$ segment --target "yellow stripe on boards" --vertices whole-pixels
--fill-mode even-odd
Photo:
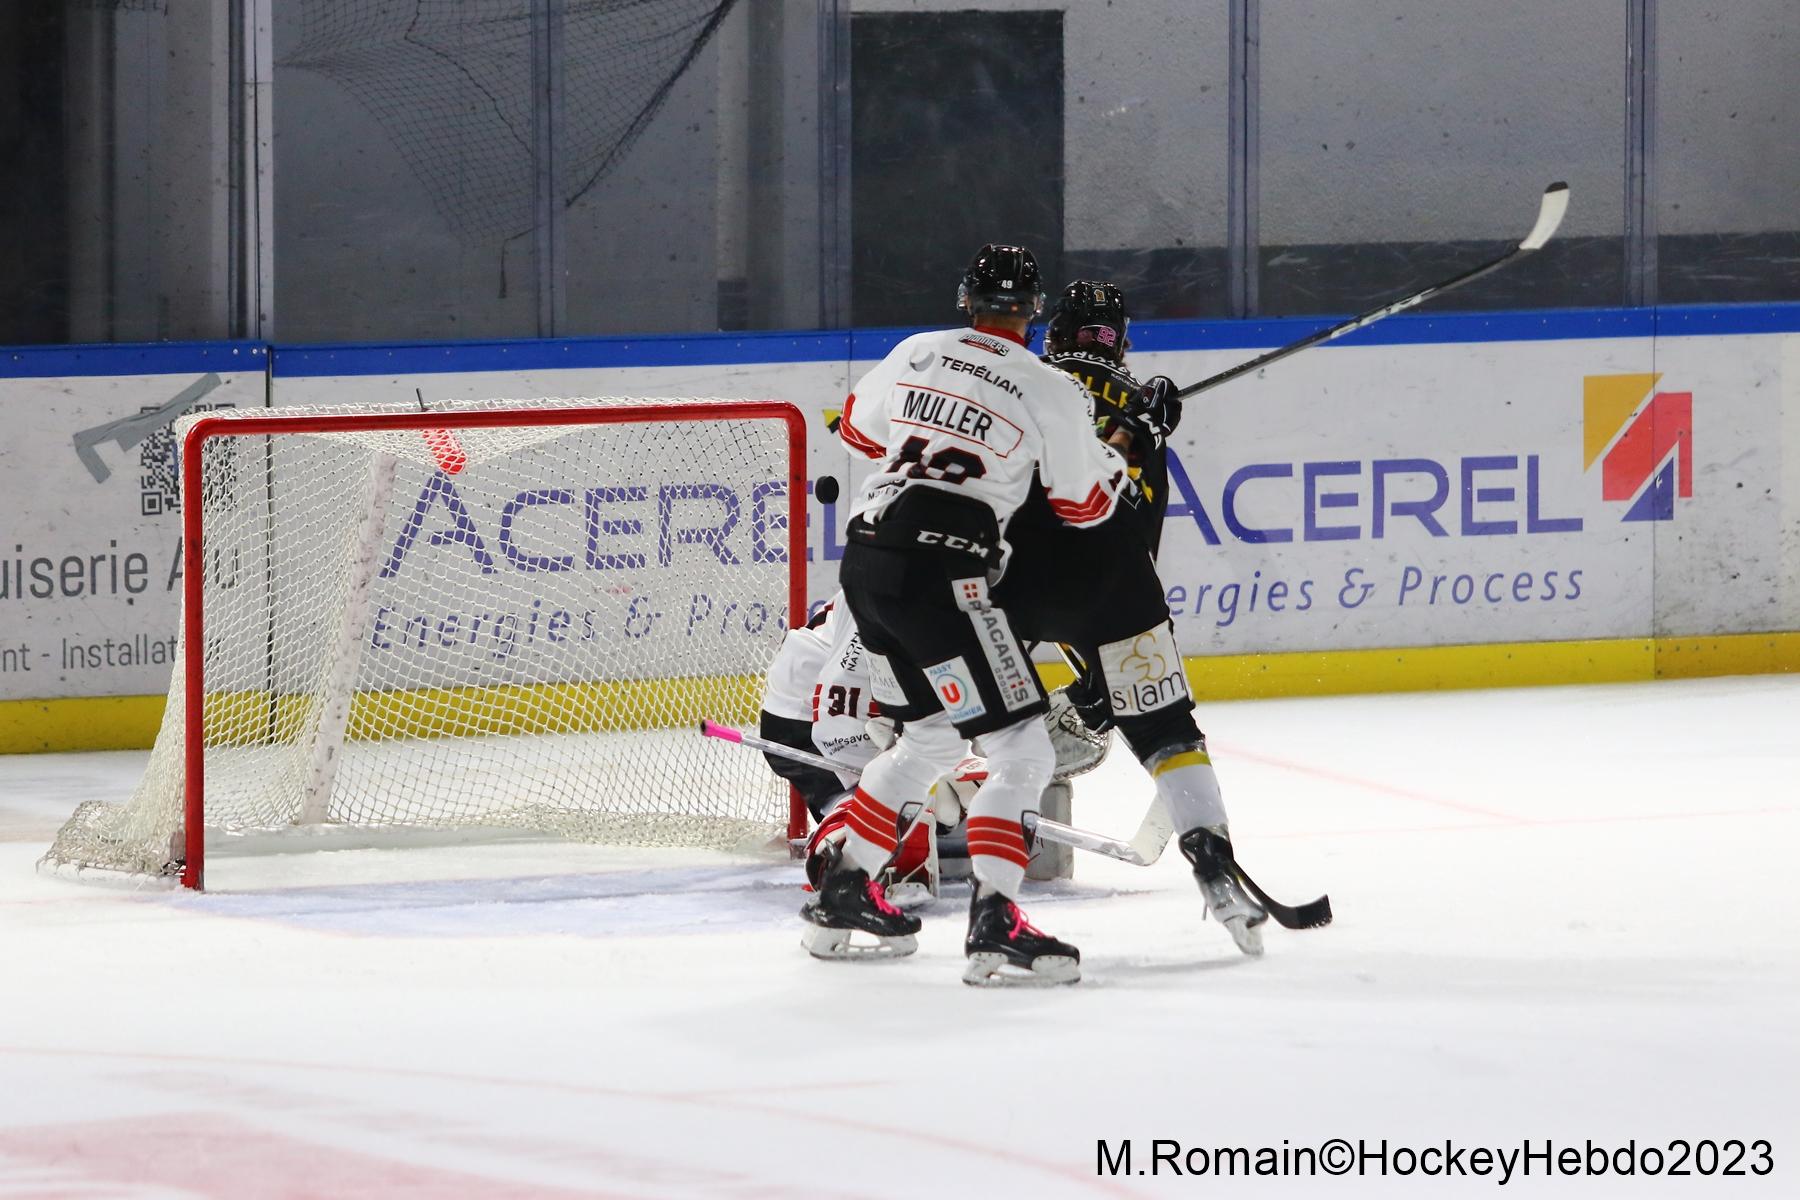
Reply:
[[[163,695],[10,700],[0,702],[0,753],[15,754],[146,749],[152,745],[162,721],[165,699]]]
[[[1184,661],[1195,697],[1202,702],[1292,696],[1645,681],[1730,675],[1800,672],[1800,632],[1745,634],[1190,657]],[[533,733],[677,726],[705,715],[729,724],[754,721],[760,702],[760,677],[742,675],[505,688],[431,689],[359,694],[353,708],[351,737],[366,738]],[[161,695],[0,701],[0,753],[142,749],[153,744],[166,700]],[[219,731],[227,714],[258,729],[289,737],[306,711],[299,697],[272,700],[262,693],[217,693],[209,703],[209,726]],[[1047,687],[1062,686],[1073,677],[1066,665],[1055,663],[1037,667]]]
[[[1800,672],[1800,633],[1781,632],[1649,639],[1615,639],[1186,657],[1184,662],[1195,699],[1202,701],[1502,687],[1574,685],[1733,675]],[[1038,670],[1048,688],[1071,681],[1073,673],[1062,663],[1045,663]]]
[[[755,723],[760,709],[762,677],[746,675],[366,692],[355,695],[346,736],[352,741],[494,735],[501,736],[697,727],[703,717],[736,725]],[[165,704],[164,696],[141,696],[0,702],[0,753],[147,748],[154,742]],[[211,693],[206,710],[206,738],[212,746],[279,745],[297,742],[313,724],[315,697],[241,691]]]

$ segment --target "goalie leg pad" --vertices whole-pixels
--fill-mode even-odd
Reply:
[[[935,822],[928,818],[916,821],[901,840],[893,861],[880,875],[889,901],[901,908],[917,907],[939,895],[939,873]],[[849,833],[849,805],[841,802],[828,811],[805,845],[806,891],[817,891],[831,865],[841,854]]]
[[[852,799],[849,814],[850,833],[843,851],[850,862],[873,876],[882,870],[899,847],[901,830],[896,825],[898,814],[916,805],[922,812],[929,801],[930,790],[940,777],[954,768],[967,752],[967,743],[940,713],[909,724],[897,744],[870,763]]]
[[[905,910],[921,906],[939,896],[939,877],[935,821],[928,812],[922,819],[917,820],[901,842],[894,860],[881,877],[888,901]]]

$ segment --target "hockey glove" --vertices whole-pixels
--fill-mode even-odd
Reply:
[[[1114,723],[1112,709],[1102,681],[1097,672],[1090,670],[1079,674],[1065,689],[1066,696],[1088,730],[1096,734],[1103,733],[1112,728]]]
[[[1130,441],[1125,451],[1129,460],[1136,466],[1150,460],[1162,451],[1169,435],[1180,421],[1182,403],[1176,395],[1177,388],[1168,377],[1159,376],[1152,379],[1129,398],[1121,409],[1108,415],[1102,423],[1101,436],[1112,444],[1119,445],[1115,433],[1123,432]]]
[[[1134,444],[1147,444],[1150,450],[1160,450],[1179,423],[1182,413],[1182,402],[1177,394],[1178,388],[1168,376],[1156,376],[1145,383],[1126,403],[1123,410],[1123,423],[1133,431]]]

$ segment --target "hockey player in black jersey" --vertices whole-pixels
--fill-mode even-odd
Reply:
[[[1056,520],[1046,499],[1034,490],[1006,530],[1014,552],[993,596],[1012,614],[1016,631],[1025,640],[1058,642],[1071,649],[1084,668],[1068,691],[1086,723],[1097,732],[1115,724],[1152,779],[1179,832],[1179,845],[1192,866],[1208,910],[1247,955],[1262,953],[1261,928],[1268,914],[1239,881],[1222,798],[1203,735],[1195,723],[1183,663],[1155,562],[1167,497],[1166,441],[1182,415],[1174,384],[1163,376],[1140,385],[1125,367],[1129,322],[1123,295],[1112,284],[1083,280],[1069,284],[1060,295],[1047,328],[1044,361],[1071,373],[1086,386],[1095,401],[1100,436],[1123,448],[1138,486],[1132,499],[1102,523],[1076,529]]]
[[[1140,384],[1125,365],[1125,354],[1130,349],[1128,312],[1121,290],[1111,283],[1081,280],[1069,284],[1058,297],[1046,331],[1043,361],[1071,374],[1086,387],[1095,402],[1098,433],[1127,455],[1131,477],[1138,483],[1141,496],[1133,511],[1153,556],[1159,549],[1163,517],[1168,505],[1168,472],[1163,441],[1179,422],[1182,408],[1173,381],[1162,375]]]

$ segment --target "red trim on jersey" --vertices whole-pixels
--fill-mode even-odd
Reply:
[[[1009,340],[1023,347],[1028,345],[1024,336],[1008,330],[976,324],[972,328],[976,332]]]
[[[851,416],[856,397],[854,393],[850,393],[846,400],[845,407],[840,418],[838,432],[842,441],[852,449],[871,459],[880,460],[885,457],[885,448],[853,426]]]
[[[820,719],[820,701],[823,684],[815,684],[811,699],[811,719],[814,724],[818,723]]]
[[[1114,497],[1098,484],[1095,484],[1086,498],[1078,503],[1052,497],[1048,502],[1054,514],[1067,523],[1080,525],[1093,523],[1106,516],[1113,507]]]

